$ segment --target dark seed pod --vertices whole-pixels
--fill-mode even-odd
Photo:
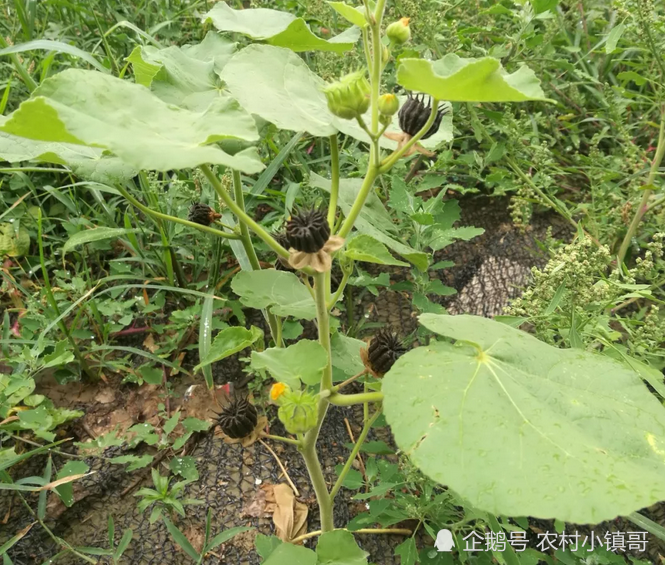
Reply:
[[[189,221],[202,225],[209,226],[212,222],[221,217],[219,213],[215,212],[212,208],[202,203],[193,203],[189,210],[188,217]]]
[[[258,419],[258,414],[255,406],[251,404],[247,398],[240,398],[232,401],[219,415],[217,424],[224,433],[229,437],[233,439],[240,439],[248,436],[255,429]]]
[[[427,107],[425,104],[425,96],[421,94],[414,96],[409,92],[408,99],[402,106],[398,113],[399,119],[399,125],[403,132],[411,136],[415,136],[426,124],[431,113],[432,98],[428,96]],[[448,112],[448,108],[444,105],[440,105],[434,122],[428,131],[421,139],[426,139],[432,136],[439,130],[443,116]]]
[[[368,349],[368,360],[372,370],[376,373],[380,375],[387,373],[392,367],[399,357],[404,354],[406,350],[397,336],[389,330],[384,328],[378,331],[370,342]]]
[[[286,228],[286,232],[289,246],[298,251],[309,253],[315,253],[322,249],[329,238],[331,231],[325,215],[320,211],[315,209],[307,211],[300,211],[292,216],[288,222]]]

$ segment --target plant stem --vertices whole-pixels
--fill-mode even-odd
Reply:
[[[338,233],[339,236],[345,238],[351,231],[355,222],[363,207],[366,199],[372,188],[374,182],[378,175],[378,167],[371,162],[358,195],[350,211]]]
[[[414,136],[402,147],[394,152],[381,163],[380,169],[380,173],[384,173],[390,170],[400,158],[408,152],[429,130],[435,121],[438,111],[438,107],[439,101],[435,99],[431,99],[432,106],[429,118],[421,130]]]
[[[340,384],[333,387],[332,390],[333,393],[337,392],[349,384],[350,384],[355,381],[359,378],[367,374],[367,370],[363,369],[362,371],[346,380],[341,383]]]
[[[200,168],[219,196],[232,212],[253,231],[272,249],[279,255],[285,259],[289,259],[289,252],[276,242],[272,236],[240,208],[233,200],[229,194],[207,165],[201,165]]]
[[[334,530],[333,511],[333,503],[328,491],[326,483],[316,451],[316,437],[313,441],[308,437],[311,431],[306,435],[305,444],[300,450],[306,464],[316,496],[320,512],[321,528],[323,533]],[[318,437],[318,428],[316,434]]]
[[[382,402],[384,397],[383,392],[367,392],[356,394],[346,395],[338,393],[331,394],[327,399],[329,403],[338,406],[352,406],[358,404],[377,402]]]
[[[338,478],[330,493],[331,502],[333,501],[341,487],[346,477],[352,466],[354,461],[367,437],[372,425],[377,419],[381,413],[380,406],[371,418],[365,422],[363,429],[355,444],[353,449],[345,465],[340,473]]]
[[[240,235],[233,233],[227,233],[216,229],[183,219],[165,214],[151,209],[143,204],[135,198],[123,187],[119,185],[116,185],[116,189],[132,204],[146,214],[154,218],[169,221],[180,224],[224,238],[229,239],[240,239]]]
[[[290,438],[268,434],[262,433],[261,437],[290,444],[300,447],[302,443],[298,440]]]
[[[316,495],[321,517],[321,527],[323,532],[332,531],[334,527],[333,518],[333,505],[316,451],[316,445],[321,427],[326,415],[329,403],[323,396],[319,401],[317,425],[311,430],[306,433],[300,449],[304,459]],[[315,273],[314,277],[315,283],[315,297],[317,309],[317,322],[320,342],[328,356],[328,363],[321,377],[321,391],[330,391],[332,384],[331,348],[328,310],[326,304],[326,296],[325,277],[324,273]]]
[[[338,199],[340,178],[339,155],[339,148],[337,134],[330,136],[331,172],[331,193],[328,211],[328,223],[333,228],[335,220]]]
[[[344,271],[342,280],[339,285],[335,293],[332,298],[328,304],[328,309],[331,310],[336,304],[343,293],[351,274],[351,271]]]
[[[71,335],[69,329],[60,317],[61,313],[51,287],[49,275],[46,266],[43,244],[42,219],[42,213],[40,208],[38,211],[38,243],[40,262],[47,299],[59,319],[58,324],[60,329],[66,337],[72,349],[72,351],[80,365],[83,372],[92,380],[98,380],[89,367],[77,344]]]
[[[325,350],[328,357],[327,365],[323,372],[321,383],[321,392],[331,390],[333,385],[332,379],[331,345],[329,323],[329,314],[326,302],[326,294],[325,277],[324,273],[316,273],[314,277],[315,283],[315,296],[317,311],[317,320],[319,337],[319,341]]]
[[[412,536],[413,532],[412,530],[403,528],[370,528],[366,529],[353,530],[352,534],[386,534]],[[290,543],[294,544],[322,535],[322,530],[317,530],[303,535],[293,539]],[[336,528],[335,531],[349,531],[344,528]]]
[[[665,154],[665,105],[661,109],[661,121],[657,147],[656,152],[652,161],[649,174],[645,185],[642,187],[643,193],[642,199],[624,238],[618,254],[618,264],[623,262],[633,237],[636,235],[637,229],[643,217],[649,208],[648,202],[653,192],[653,184],[659,168]]]
[[[238,220],[240,228],[240,239],[253,270],[259,271],[261,268],[258,257],[252,243],[250,234],[247,225],[239,215]],[[270,327],[272,337],[276,347],[282,347],[281,328],[281,324],[278,318],[274,314],[265,309],[264,313]],[[235,204],[242,213],[246,216],[241,176],[239,171],[233,169],[233,180]]]

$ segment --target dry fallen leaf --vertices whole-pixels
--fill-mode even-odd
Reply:
[[[154,353],[159,349],[159,345],[156,344],[154,339],[153,334],[148,334],[148,335],[143,342],[143,346],[152,353]]]
[[[307,521],[308,509],[306,505],[296,500],[295,496],[291,487],[287,484],[283,483],[278,485],[265,485],[267,502],[266,513],[272,513],[277,535],[282,541],[288,542],[305,534]]]

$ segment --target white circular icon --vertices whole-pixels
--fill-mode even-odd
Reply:
[[[438,552],[451,552],[455,544],[453,538],[452,533],[447,529],[443,529],[438,532],[436,540],[434,547],[436,548]]]

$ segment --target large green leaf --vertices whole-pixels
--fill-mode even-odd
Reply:
[[[231,285],[234,292],[239,296],[242,303],[247,306],[257,309],[269,308],[276,316],[293,316],[297,318],[311,320],[316,317],[316,305],[308,289],[303,285],[295,274],[272,269],[257,271],[241,271],[234,278]]]
[[[287,543],[283,543],[277,546],[263,563],[263,565],[317,565],[317,556],[313,551],[304,547],[294,545]]]
[[[430,330],[458,341],[455,345],[439,341],[413,350],[402,356],[383,380],[384,410],[399,445],[429,477],[450,487],[477,508],[499,515],[556,518],[573,523],[595,523],[629,513],[665,499],[665,409],[642,383],[639,373],[607,357],[577,349],[561,350],[541,342],[529,334],[483,317],[423,314],[419,321]]]
[[[343,530],[339,530],[326,533],[320,536],[317,544],[316,551],[319,565],[366,565],[368,553],[359,548],[352,533]]]
[[[421,59],[401,59],[397,75],[397,82],[408,90],[426,93],[439,100],[470,102],[517,102],[533,100],[547,100],[533,71],[524,65],[510,75],[503,69],[499,60],[492,57],[486,57],[479,59],[465,59],[451,53],[436,61]]]
[[[57,142],[40,141],[8,134],[0,131],[0,159],[12,163],[33,160],[68,166],[75,175],[98,182],[110,184],[127,180],[135,176],[138,171],[117,157],[104,154],[104,150],[94,147]],[[6,122],[8,118],[0,116],[0,126]]]
[[[365,234],[382,243],[409,261],[421,270],[426,270],[429,264],[429,259],[427,254],[413,249],[406,244],[398,240],[394,234],[389,232],[389,228],[394,231],[394,226],[384,206],[375,194],[370,194],[354,225],[355,229],[362,234]],[[359,192],[362,184],[362,179],[342,179],[340,182],[338,203],[344,214],[348,215]],[[312,172],[309,179],[311,185],[329,192],[331,185],[330,181]]]
[[[275,46],[285,47],[297,52],[314,50],[342,52],[352,49],[360,37],[360,29],[352,28],[329,40],[322,39],[313,34],[304,20],[286,12],[263,8],[253,9],[234,10],[224,2],[218,2],[204,17],[204,21],[211,20],[213,24],[219,31],[240,33],[248,36],[256,40],[263,40]]]
[[[64,53],[80,58],[96,68],[102,72],[108,73],[110,71],[100,63],[89,53],[69,44],[52,40],[41,39],[31,41],[21,44],[9,46],[0,50],[0,56],[5,55],[35,50],[41,50]]]
[[[328,363],[326,351],[319,342],[308,340],[302,340],[286,348],[270,348],[262,352],[252,352],[252,366],[257,369],[265,369],[269,371],[275,380],[288,384],[291,388],[298,389],[301,381],[308,385],[315,385],[320,382],[322,374]]]
[[[173,46],[161,49],[150,46],[137,46],[127,59],[133,66],[136,82],[152,89],[157,96],[165,101],[193,111],[204,111],[216,98],[223,97],[218,74],[230,59],[237,45],[214,32],[209,32],[200,44],[181,47]]]
[[[250,346],[264,335],[261,329],[252,326],[249,330],[243,327],[236,326],[226,328],[220,331],[214,339],[206,356],[194,369],[197,370],[212,363],[222,360]]]
[[[164,103],[143,86],[93,71],[70,69],[48,79],[0,126],[0,130],[11,134],[36,140],[95,146],[108,149],[130,165],[139,169],[166,170],[194,167],[205,163],[225,165],[252,174],[264,168],[254,147],[232,156],[211,144],[225,139],[258,140],[258,134],[254,120],[232,100],[216,98],[204,112],[192,112]]]
[[[231,93],[248,112],[255,114],[283,129],[299,132],[306,131],[314,136],[327,137],[340,131],[364,142],[370,141],[367,135],[354,120],[343,120],[330,113],[325,96],[322,90],[326,83],[309,69],[306,63],[297,55],[290,50],[266,45],[251,45],[236,53],[223,70],[221,76]],[[396,143],[382,137],[381,144],[390,149],[396,148]]]

